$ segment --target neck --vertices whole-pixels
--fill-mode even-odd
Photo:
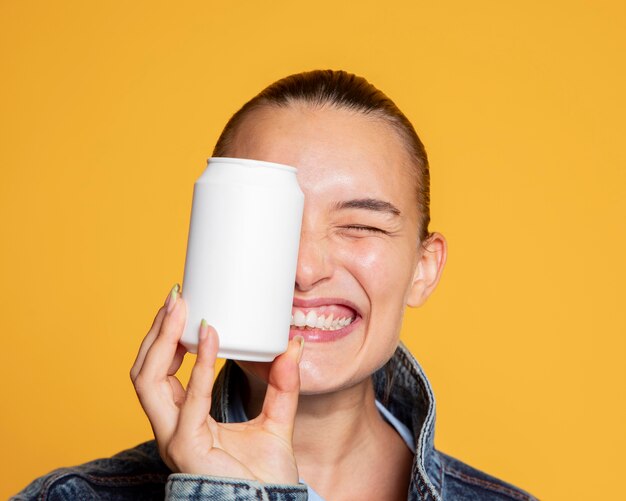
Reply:
[[[353,386],[330,393],[300,396],[294,430],[293,444],[300,476],[307,479],[316,478],[322,483],[331,482],[338,476],[342,475],[357,462],[376,453],[380,446],[376,439],[385,435],[382,430],[389,431],[389,427],[376,408],[372,378],[369,378]],[[248,391],[244,401],[246,413],[250,417],[258,415],[262,407],[266,384],[248,374]]]
[[[311,459],[311,464],[323,464],[336,465],[343,459],[371,444],[371,438],[377,436],[371,432],[385,424],[376,407],[372,382],[370,378],[354,386],[331,393],[318,395],[301,395],[294,430],[294,449],[299,464],[306,465]]]

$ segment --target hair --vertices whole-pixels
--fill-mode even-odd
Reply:
[[[213,157],[228,156],[228,150],[238,126],[249,113],[257,109],[268,106],[285,107],[300,103],[316,107],[330,106],[357,112],[383,120],[394,128],[404,143],[411,160],[416,192],[417,206],[419,217],[419,238],[423,244],[430,235],[428,228],[430,221],[430,178],[428,161],[425,149],[412,124],[391,99],[364,78],[344,71],[326,70],[316,70],[291,75],[281,79],[270,85],[249,101],[231,117],[222,132],[214,148]]]

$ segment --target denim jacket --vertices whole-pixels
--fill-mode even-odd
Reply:
[[[165,499],[171,501],[208,499],[233,500],[303,501],[307,499],[307,487],[303,485],[274,485],[240,479],[181,473],[172,473],[160,458],[155,439],[116,454],[110,458],[99,459],[74,467],[60,468],[38,478],[11,499],[16,500],[147,500]],[[417,361],[401,343],[389,363],[374,374],[376,398],[397,418],[413,432],[416,447],[407,499],[424,501],[447,500],[512,500],[527,501],[537,499],[522,490],[471,467],[435,449],[434,442],[435,401],[430,385]],[[232,422],[232,398],[241,386],[244,374],[233,361],[227,361],[214,385],[211,415],[220,422]]]

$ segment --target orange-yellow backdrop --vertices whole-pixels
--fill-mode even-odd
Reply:
[[[0,2],[0,161],[2,350],[0,362],[2,387],[0,497],[7,497],[35,477],[57,467],[109,455],[152,437],[127,375],[139,344],[171,285],[182,279],[192,188],[224,122],[244,101],[270,82],[289,73],[315,68],[343,68],[364,75],[390,95],[411,118],[427,146],[432,165],[433,227],[449,238],[449,262],[439,289],[423,309],[408,312],[403,337],[422,363],[434,386],[438,404],[437,447],[547,499],[605,499],[617,493],[626,442],[624,281],[625,277],[625,101],[626,5],[623,1],[391,1],[161,2],[5,1]],[[191,364],[184,362],[184,380]]]

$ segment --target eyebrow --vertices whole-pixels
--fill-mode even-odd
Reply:
[[[396,216],[400,216],[401,214],[400,210],[391,203],[386,201],[372,198],[364,198],[360,199],[355,199],[344,201],[334,203],[334,210],[355,209],[361,209],[387,213]]]

